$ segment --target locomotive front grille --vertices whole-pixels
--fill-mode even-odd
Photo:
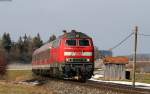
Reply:
[[[89,62],[89,59],[85,58],[67,58],[66,61],[69,62]]]

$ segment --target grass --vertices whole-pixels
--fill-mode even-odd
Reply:
[[[8,70],[3,80],[0,80],[0,94],[53,94],[52,91],[47,92],[43,91],[43,89],[39,86],[30,86],[19,84],[14,83],[20,81],[30,79],[32,78],[32,71],[30,70]]]
[[[32,71],[30,70],[8,70],[6,74],[6,77],[4,77],[8,80],[18,80],[31,79],[32,77]]]
[[[150,73],[136,73],[136,81],[138,82],[149,83],[150,85]]]
[[[135,81],[137,82],[146,83],[150,84],[150,73],[136,73],[135,76]],[[132,74],[130,77],[130,80],[123,80],[125,81],[132,82]]]
[[[44,92],[42,88],[41,90],[41,88],[36,86],[34,87],[30,86],[26,86],[17,84],[7,83],[8,82],[2,83],[0,81],[0,94],[54,94],[50,91],[51,92]]]

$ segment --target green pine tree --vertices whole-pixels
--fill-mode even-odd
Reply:
[[[35,49],[40,48],[43,44],[43,42],[40,37],[40,36],[39,32],[36,37],[33,38],[33,49]]]
[[[12,44],[11,39],[9,33],[4,33],[2,37],[2,45],[5,50],[9,53],[11,48],[11,42]]]
[[[57,36],[54,35],[50,36],[50,37],[48,41],[49,42],[53,41],[57,38],[55,37]]]

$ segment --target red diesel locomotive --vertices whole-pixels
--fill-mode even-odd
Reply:
[[[85,81],[88,79],[90,79],[93,74],[94,68],[94,48],[92,38],[83,33],[73,30],[70,32],[63,32],[65,33],[61,36],[60,36],[55,40],[42,46],[42,47],[34,51],[33,55],[32,64],[32,70],[34,74],[39,75],[49,75],[50,77],[54,77],[66,79],[76,79],[80,81]]]

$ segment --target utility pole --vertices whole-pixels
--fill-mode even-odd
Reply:
[[[136,66],[137,52],[137,38],[138,30],[138,26],[135,26],[134,35],[135,36],[134,41],[135,41],[134,44],[134,56],[133,61],[134,59],[133,66],[133,73],[132,82],[132,86],[135,87],[135,74]]]

